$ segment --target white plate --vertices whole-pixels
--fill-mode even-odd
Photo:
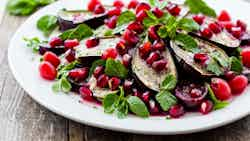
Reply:
[[[52,82],[45,81],[39,77],[38,69],[39,57],[32,53],[31,49],[25,47],[23,37],[33,37],[35,36],[43,38],[42,34],[36,29],[36,21],[42,16],[46,14],[56,14],[57,11],[62,8],[77,9],[83,9],[86,5],[86,0],[66,0],[64,1],[59,1],[40,10],[29,18],[17,31],[11,40],[8,52],[8,58],[10,67],[16,79],[24,89],[34,100],[56,113],[72,120],[89,125],[97,127],[120,131],[147,134],[176,134],[196,132],[218,127],[229,123],[239,119],[249,114],[250,110],[250,87],[240,96],[233,100],[229,106],[221,110],[215,111],[205,116],[198,114],[189,114],[179,119],[167,120],[163,117],[152,117],[144,119],[130,115],[127,119],[118,119],[117,116],[105,114],[100,106],[96,107],[93,105],[79,102],[80,98],[72,94],[54,94],[51,89]],[[237,0],[208,0],[208,3],[217,10],[217,12],[225,8],[230,12],[232,16],[241,19],[250,23],[250,17],[246,11],[249,11],[250,5],[245,2]],[[111,0],[102,0],[107,4]]]

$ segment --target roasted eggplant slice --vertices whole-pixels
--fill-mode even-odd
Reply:
[[[177,42],[173,41],[169,42],[172,50],[175,55],[176,59],[180,65],[181,68],[191,76],[197,77],[208,78],[214,76],[216,76],[223,75],[225,71],[230,70],[230,67],[229,58],[226,53],[222,49],[215,45],[207,41],[196,38],[195,41],[196,41],[198,46],[197,51],[196,53],[189,51],[185,50],[182,46],[182,45]]]
[[[104,19],[107,18],[107,14],[103,13],[105,14],[94,15],[92,12],[81,10],[83,11],[74,11],[60,10],[58,13],[58,20],[59,26],[61,31],[65,31],[65,30],[74,28],[78,25],[84,23],[91,27],[91,28],[95,29],[104,24]]]
[[[64,46],[58,46],[51,48],[53,47],[49,47],[51,46],[47,44],[40,44],[39,47],[39,54],[42,55],[46,52],[49,51],[50,51],[56,54],[56,55],[60,55],[64,53],[66,52],[64,51],[66,51]]]
[[[139,49],[137,48],[134,53],[133,59],[132,62],[132,70],[135,80],[137,80],[138,84],[153,91],[154,91],[158,92],[160,89],[160,85],[164,79],[165,79],[167,74],[171,74],[177,77],[177,71],[172,57],[168,49],[167,49],[160,54],[168,61],[168,69],[160,72],[155,71],[155,70],[148,66],[145,60],[141,59],[140,55],[139,54]]]

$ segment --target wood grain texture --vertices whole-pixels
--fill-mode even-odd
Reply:
[[[232,124],[212,130],[204,132],[186,135],[168,136],[159,136],[141,135],[122,133],[86,126],[69,120],[54,114],[38,104],[28,96],[18,84],[13,77],[8,66],[7,59],[7,49],[9,40],[15,31],[26,18],[10,16],[8,14],[4,14],[2,22],[0,22],[0,99],[0,141],[152,141],[195,141],[250,141],[250,116],[243,119]]]

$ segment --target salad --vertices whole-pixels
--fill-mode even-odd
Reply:
[[[116,0],[110,5],[104,5],[98,0],[89,0],[86,10],[71,10],[63,9],[54,15],[46,15],[37,20],[37,27],[48,40],[42,41],[36,37],[30,39],[25,38],[28,47],[41,56],[39,68],[40,77],[53,82],[52,88],[55,93],[62,92],[66,94],[70,92],[81,96],[82,100],[102,105],[105,113],[115,114],[120,118],[125,118],[129,113],[140,117],[159,116],[164,116],[168,119],[182,117],[187,111],[198,112],[204,115],[227,106],[234,97],[242,94],[250,79],[250,33],[245,22],[241,20],[232,20],[228,12],[223,10],[219,15],[202,0],[187,0],[180,4],[165,0],[151,0],[144,2],[132,0],[126,5],[120,0]]]

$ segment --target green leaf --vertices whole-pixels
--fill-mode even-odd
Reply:
[[[123,12],[122,12],[120,16],[118,17],[117,22],[117,26],[120,26],[128,23],[135,20],[136,18],[135,14],[134,13],[134,12],[128,10]]]
[[[229,60],[226,59],[228,58],[226,58],[221,54],[223,53],[216,51],[218,52],[214,52],[210,54],[212,58],[216,60],[222,67],[227,68],[229,67]]]
[[[124,32],[126,28],[127,28],[128,24],[124,24],[120,26],[118,26],[114,29],[113,29],[112,33],[113,35],[118,34],[122,34],[123,30]]]
[[[157,33],[161,38],[165,38],[168,37],[167,29],[166,26],[162,26],[158,29]]]
[[[7,9],[10,14],[17,15],[28,15],[35,11],[36,10],[38,5],[37,2],[36,2],[33,0],[9,0],[9,2],[7,4]]]
[[[62,91],[67,93],[68,91],[69,93],[72,87],[69,81],[64,77],[62,77],[60,81],[61,89]]]
[[[117,117],[121,119],[126,117],[128,115],[128,111],[129,107],[127,102],[128,101],[124,100],[123,101],[118,107],[116,111]]]
[[[70,29],[66,31],[59,35],[59,36],[62,40],[73,39],[78,39],[80,41],[85,38],[89,37],[93,35],[93,31],[92,30],[88,25],[84,24],[82,24],[78,25],[75,29]]]
[[[37,28],[43,32],[45,36],[48,36],[57,26],[57,17],[52,15],[46,15],[42,17],[37,21]]]
[[[108,59],[107,59],[105,67],[105,74],[107,74],[109,76],[115,76],[121,78],[126,78],[128,74],[128,71],[126,67],[118,60],[117,61],[110,58]]]
[[[61,91],[61,88],[60,81],[55,82],[52,86],[52,88],[53,92],[57,92],[56,93]]]
[[[234,56],[232,56],[231,58],[230,56],[231,70],[236,72],[238,73],[241,73],[243,70],[243,65],[241,60]]]
[[[147,28],[151,26],[153,26],[159,24],[158,18],[150,11],[147,11],[148,18],[147,16],[143,21],[143,25]]]
[[[208,83],[205,84],[208,90],[208,93],[210,98],[213,102],[214,103],[214,107],[213,107],[215,110],[224,108],[225,107],[229,104],[229,103],[225,101],[221,101],[217,99],[213,91]]]
[[[69,71],[75,68],[77,64],[78,64],[80,63],[76,60],[77,61],[74,61],[66,65],[60,65],[58,68],[57,78],[59,79]]]
[[[33,52],[37,53],[39,50],[39,46],[41,43],[41,42],[38,37],[33,37],[35,38],[29,38],[31,39],[26,38],[22,39],[26,42],[26,46],[32,49],[33,51]]]
[[[129,108],[132,112],[138,116],[143,117],[148,117],[149,115],[148,109],[147,108],[144,102],[139,98],[135,96],[129,96],[127,100],[128,104],[129,104]]]
[[[148,0],[148,2],[152,7],[156,6],[156,1],[158,0]]]
[[[113,30],[109,30],[111,29],[107,30],[104,32],[104,36],[112,36],[113,34]]]
[[[47,5],[51,3],[55,2],[55,0],[36,0],[38,4],[42,6]]]
[[[156,95],[156,99],[158,103],[159,103],[161,107],[164,111],[168,111],[170,108],[172,106],[176,104],[177,104],[177,100],[176,97],[169,92],[167,91],[161,91]]]
[[[174,75],[170,74],[168,74],[164,80],[161,85],[161,89],[163,90],[167,90],[168,91],[172,90],[176,87],[177,81],[176,77]]]
[[[179,21],[178,28],[179,29],[181,29],[189,32],[190,31],[194,31],[199,30],[200,26],[193,20],[191,19],[183,18]]]
[[[208,16],[215,17],[216,17],[216,12],[211,8],[202,0],[185,0],[185,3],[189,8],[191,12],[196,14],[201,13]]]
[[[219,65],[215,60],[211,58],[208,64],[207,65],[206,69],[211,72],[217,74],[215,75],[219,76],[223,74],[223,72],[220,66]]]
[[[197,42],[193,39],[194,38],[190,36],[185,34],[179,33],[181,34],[177,34],[177,35],[174,39],[177,43],[181,44],[182,48],[185,50],[195,53],[199,51]]]
[[[92,64],[89,71],[89,76],[91,76],[92,75],[94,71],[97,66],[105,66],[106,62],[105,60],[101,59],[97,60],[95,60]]]
[[[104,112],[107,113],[113,113],[114,112],[116,107],[115,106],[116,102],[118,99],[118,95],[115,93],[111,94],[109,94],[105,96],[102,104],[104,108]]]

